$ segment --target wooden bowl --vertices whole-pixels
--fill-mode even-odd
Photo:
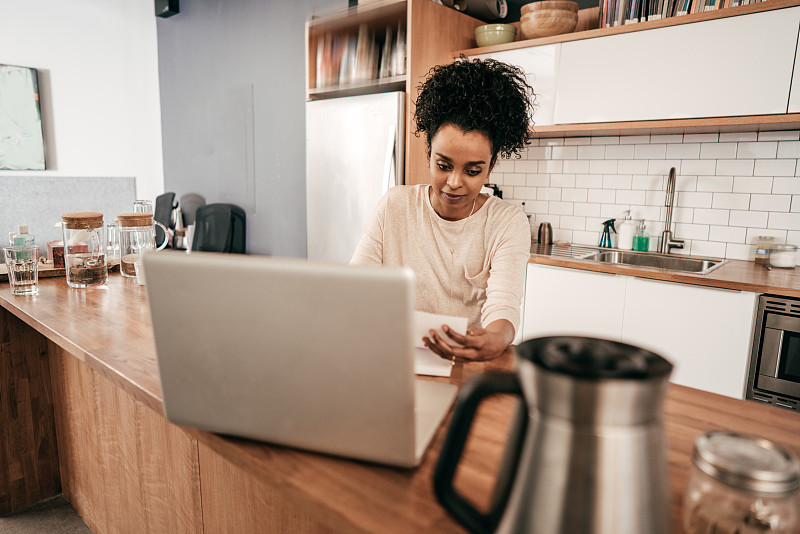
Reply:
[[[578,20],[578,2],[571,0],[541,0],[529,4],[523,5],[521,9],[521,16],[520,25],[523,36],[527,39],[539,38],[573,32],[576,28]]]

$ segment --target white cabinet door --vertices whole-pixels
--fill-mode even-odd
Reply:
[[[511,50],[476,56],[480,58],[492,58],[521,68],[526,74],[528,83],[532,86],[536,95],[534,119],[535,125],[553,125],[553,119],[557,76],[561,43],[554,44]]]
[[[790,96],[787,112],[790,113],[800,113],[800,25],[798,28],[798,40],[796,46],[796,52]]]
[[[625,277],[616,275],[549,266],[538,264],[529,264],[526,279],[526,298],[523,325],[523,336],[526,340],[536,337],[550,335],[577,335],[598,337],[619,340],[622,329],[622,323],[625,288]]]
[[[562,43],[558,73],[558,91],[553,122],[559,124],[732,116],[786,113],[795,56],[800,6],[715,20]]]
[[[627,285],[622,333],[622,341],[647,348],[670,360],[675,367],[670,381],[680,384],[737,398],[743,399],[756,303],[756,294],[634,278],[630,278]]]

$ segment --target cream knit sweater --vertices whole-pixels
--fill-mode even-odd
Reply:
[[[382,198],[366,226],[350,264],[407,266],[412,268],[416,276],[416,309],[427,312],[467,317],[469,324],[486,326],[499,319],[507,319],[518,330],[526,264],[530,258],[531,235],[527,218],[519,208],[496,197],[491,197],[469,218],[456,221],[443,220],[434,210],[429,199],[429,185],[395,186]]]

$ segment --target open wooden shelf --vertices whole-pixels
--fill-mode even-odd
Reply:
[[[308,89],[308,95],[310,99],[315,100],[319,99],[361,95],[368,94],[395,91],[405,91],[407,76],[403,75],[388,78],[372,80],[344,85],[326,86],[319,88],[314,88]]]

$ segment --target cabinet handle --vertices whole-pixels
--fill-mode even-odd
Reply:
[[[648,281],[654,283],[662,283],[678,285],[683,286],[691,286],[706,289],[734,293],[740,293],[743,291],[738,289],[724,288],[699,284],[688,282],[680,282],[667,280],[647,278],[638,276],[632,277],[641,280]]]
[[[610,273],[599,271],[595,271],[570,267],[565,267],[543,264],[537,263],[533,263],[538,267],[547,269],[551,269],[569,271],[575,271],[613,277],[620,276],[626,276],[615,273]]]

